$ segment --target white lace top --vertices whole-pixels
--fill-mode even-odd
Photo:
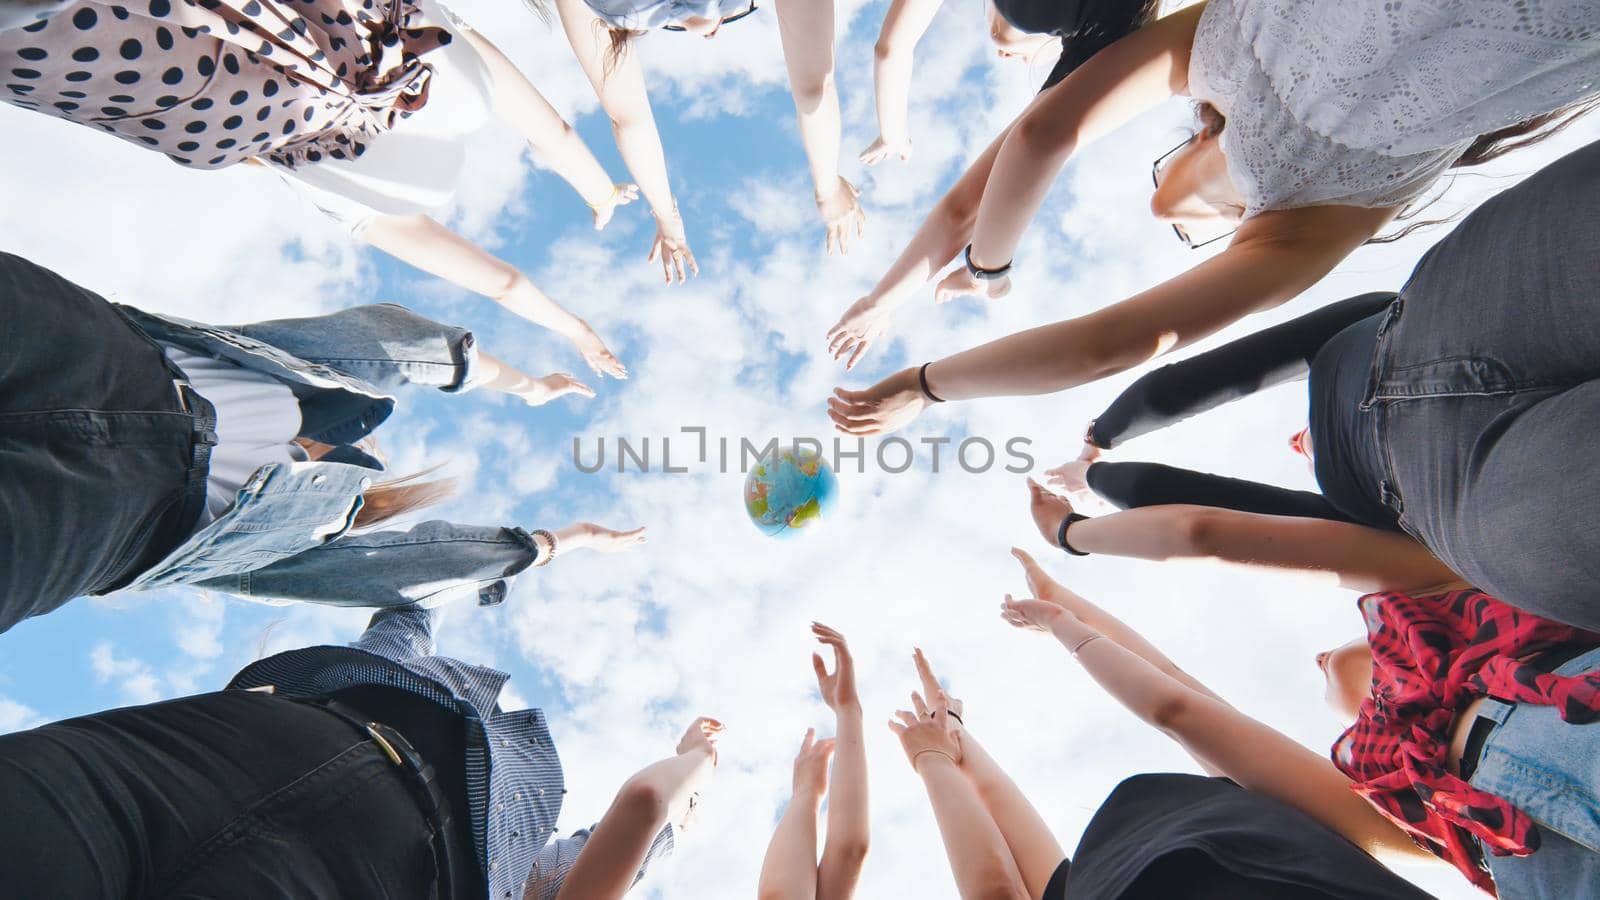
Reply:
[[[1400,205],[1422,194],[1478,136],[1600,92],[1600,0],[1209,0],[1195,35],[1189,74],[1190,96],[1214,104],[1228,118],[1221,144],[1233,182],[1245,198],[1248,217],[1264,210],[1330,204],[1376,207]]]

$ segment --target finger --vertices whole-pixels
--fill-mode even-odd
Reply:
[[[829,397],[827,401],[829,406],[843,412],[855,415],[865,415],[875,412],[878,407],[878,401],[874,399],[863,399],[863,395],[857,394],[855,398],[848,398],[840,396],[841,392],[836,390],[835,394]]]
[[[903,738],[906,732],[906,726],[892,719],[888,721],[888,726],[892,732]]]
[[[875,434],[882,430],[883,426],[881,424],[865,421],[857,423],[849,421],[831,409],[828,414],[838,431],[855,436],[865,436]]]
[[[858,344],[859,340],[855,335],[845,335],[838,341],[832,352],[835,360],[842,358],[854,347]]]
[[[929,697],[936,697],[942,690],[936,676],[922,651],[918,648],[914,652],[914,663],[924,691]]]
[[[846,364],[846,371],[852,370],[866,352],[871,345],[871,342],[867,340],[860,340],[855,343],[856,349]]]
[[[831,256],[833,253],[833,248],[835,236],[835,230],[832,226],[828,226],[825,231],[825,254]]]
[[[700,270],[696,258],[692,252],[686,249],[685,252],[690,270],[694,276],[698,277]]]
[[[825,759],[833,754],[836,746],[836,738],[827,738],[816,742],[814,749],[820,753]]]
[[[844,636],[836,629],[830,627],[818,622],[812,622],[812,631],[819,636],[826,635],[842,643],[844,642]]]
[[[819,683],[819,686],[826,682],[828,675],[827,675],[825,663],[820,654],[814,653],[812,655],[813,668]]]
[[[917,724],[917,718],[912,712],[905,710],[897,710],[895,714],[905,726],[911,726]]]
[[[815,733],[815,728],[808,728],[803,739],[800,752],[803,754],[810,750],[813,745],[813,741]]]
[[[595,397],[596,393],[593,388],[575,379],[570,379],[566,389],[567,392],[578,394],[591,399]]]
[[[662,243],[658,237],[652,244],[651,249],[647,257],[647,261],[652,262],[656,261],[662,249]]]
[[[914,691],[911,695],[912,704],[918,718],[929,716],[929,709],[920,693]]]

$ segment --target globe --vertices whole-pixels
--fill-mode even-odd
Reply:
[[[788,445],[760,459],[747,475],[744,488],[745,507],[750,518],[757,528],[771,537],[786,538],[815,531],[825,517],[830,516],[835,503],[837,478],[819,453],[809,448],[799,449]]]

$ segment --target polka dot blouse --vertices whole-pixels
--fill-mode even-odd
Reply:
[[[449,31],[421,25],[416,0],[133,0],[127,3],[83,2],[67,6],[44,20],[0,34],[0,96],[13,104],[96,128],[163,153],[182,165],[203,169],[223,168],[258,156],[283,166],[360,156],[367,140],[425,103],[432,70],[426,54],[450,42]]]

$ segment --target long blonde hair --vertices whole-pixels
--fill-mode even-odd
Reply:
[[[456,478],[422,480],[442,468],[442,463],[401,477],[375,482],[362,493],[363,503],[354,520],[352,529],[359,530],[375,527],[398,517],[444,502],[458,492],[459,484]]]

